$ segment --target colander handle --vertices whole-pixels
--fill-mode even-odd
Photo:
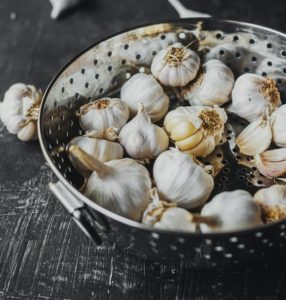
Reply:
[[[67,211],[72,217],[75,222],[78,226],[85,234],[87,236],[94,242],[99,246],[102,242],[102,241],[96,230],[89,220],[93,220],[93,217],[89,210],[84,203],[77,198],[60,182],[55,183],[49,183],[49,187],[51,191],[55,196],[61,203]]]

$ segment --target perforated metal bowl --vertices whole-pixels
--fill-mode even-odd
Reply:
[[[45,93],[38,122],[39,139],[45,157],[54,172],[59,179],[58,183],[50,185],[51,189],[87,235],[99,244],[105,236],[120,248],[143,258],[157,261],[168,260],[196,267],[207,267],[239,262],[263,256],[270,252],[286,246],[286,221],[244,231],[216,234],[203,234],[181,233],[154,229],[115,214],[99,206],[80,193],[78,189],[83,182],[83,178],[72,166],[65,153],[66,143],[74,137],[82,133],[75,112],[81,105],[99,97],[116,95],[124,82],[135,72],[147,72],[153,57],[160,49],[179,40],[186,45],[192,41],[194,32],[200,39],[200,52],[204,55],[204,59],[217,58],[229,65],[237,76],[246,72],[252,72],[275,78],[284,99],[285,89],[286,57],[286,36],[282,33],[258,26],[244,23],[211,19],[185,19],[179,21],[150,25],[126,31],[94,44],[74,58],[70,63],[63,68],[53,80]],[[273,184],[260,176],[258,172],[252,164],[252,158],[239,155],[235,148],[234,139],[244,125],[244,121],[234,116],[231,116],[222,142],[211,157],[203,162],[207,165],[211,163],[215,164],[215,188],[213,194],[226,190],[241,188],[254,193],[258,188]]]

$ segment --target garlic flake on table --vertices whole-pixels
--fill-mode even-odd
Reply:
[[[286,148],[286,104],[284,104],[275,111],[273,113],[271,116],[271,124],[273,139],[273,141],[277,146]]]
[[[3,102],[0,103],[0,117],[9,132],[13,134],[17,134],[17,136],[20,140],[25,141],[33,140],[37,138],[37,122],[39,111],[40,104],[42,99],[42,94],[41,90],[37,90],[34,85],[27,85],[22,83],[18,83],[12,85],[6,92],[4,96]]]
[[[152,62],[151,67],[151,71],[154,77],[164,85],[169,86],[175,87],[184,86],[196,77],[200,66],[200,58],[196,52],[184,46],[180,43],[176,43],[158,52],[155,56]]]
[[[143,213],[150,201],[151,180],[148,170],[143,166],[137,163],[135,160],[128,158],[113,160],[104,163],[85,152],[75,145],[71,145],[69,148],[69,152],[73,159],[78,161],[79,164],[83,165],[85,169],[89,169],[92,173],[86,183],[83,194],[99,205],[107,209],[124,217],[137,221],[141,220]]]
[[[227,120],[227,116],[224,110],[217,106],[213,107],[195,106],[183,107],[181,106],[172,111],[167,114],[164,121],[164,125],[169,135],[179,149],[195,156],[204,157],[210,154],[214,150],[216,145],[221,141],[224,130],[224,125]]]
[[[132,76],[128,81],[124,83],[122,87],[120,96],[122,100],[128,107],[132,116],[133,116],[137,113],[139,104],[143,103],[148,114],[153,122],[157,122],[164,117],[168,110],[169,102],[169,98],[165,93],[162,87],[152,75],[148,75],[143,73],[139,73]]]
[[[252,122],[259,118],[263,113],[268,106],[271,112],[281,105],[280,93],[278,89],[274,80],[270,78],[265,78],[259,75],[253,74],[244,74],[239,77],[236,81],[232,93],[232,103],[229,107],[228,110],[236,114],[240,117]]]
[[[52,5],[53,9],[52,7],[51,17],[52,19],[56,19],[66,10],[76,6],[77,5],[81,2],[83,1],[81,0],[49,0]]]
[[[224,63],[219,60],[215,59],[211,59],[204,64],[202,70],[198,74],[197,78],[193,81],[187,86],[183,88],[182,93],[183,98],[188,101],[192,105],[204,105],[206,106],[221,105],[227,102],[230,98],[230,97],[234,83],[234,76],[230,68],[225,65]]]
[[[121,99],[115,98],[102,98],[86,104],[80,107],[79,114],[79,122],[82,129],[86,131],[90,130],[94,130],[99,132],[103,132],[109,128],[116,128],[119,130],[127,123],[129,116],[129,110],[127,106]]]
[[[199,165],[195,162],[191,156],[177,149],[173,148],[160,154],[155,161],[153,172],[154,179],[161,199],[165,201],[176,203],[180,207],[188,209],[196,208],[202,205],[206,202],[214,187],[214,181],[211,175],[210,175]]]
[[[155,157],[165,150],[166,150],[169,144],[169,140],[168,136],[164,130],[158,126],[152,123],[142,103],[137,106],[139,106],[137,115],[129,122],[124,126],[120,132],[119,137],[120,142],[124,147],[127,152],[132,158],[141,159],[150,158],[150,159]]]

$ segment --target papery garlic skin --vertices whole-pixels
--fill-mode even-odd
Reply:
[[[53,19],[57,19],[64,11],[70,8],[74,7],[79,4],[82,0],[49,0],[53,7],[51,14],[51,18]]]
[[[275,111],[271,116],[271,124],[273,139],[273,141],[277,146],[286,148],[286,105],[284,104]]]
[[[195,162],[191,156],[176,149],[172,148],[173,149],[161,153],[155,161],[153,172],[154,179],[161,199],[175,203],[180,207],[190,209],[198,207],[204,204],[207,200],[214,187],[214,181],[211,175],[207,174],[205,170]]]
[[[169,140],[168,136],[164,130],[158,126],[153,124],[150,119],[142,103],[139,107],[137,115],[128,123],[124,126],[120,132],[119,137],[120,142],[124,147],[128,154],[133,158],[140,159],[149,158],[153,158],[157,156],[162,152],[167,149],[169,144]]]
[[[171,45],[165,49],[163,49],[156,54],[152,62],[151,67],[151,71],[154,77],[160,81],[163,85],[176,87],[183,86],[187,84],[196,77],[200,66],[200,58],[196,52],[185,47],[180,43],[175,44]]]
[[[245,229],[257,226],[262,224],[260,208],[253,200],[252,196],[247,192],[243,190],[236,190],[231,192],[223,192],[217,195],[209,202],[203,207],[201,212],[201,216],[207,218],[213,218],[213,225],[200,223],[200,228],[203,233],[217,232],[239,230]]]
[[[234,76],[230,68],[227,67],[224,63],[219,60],[215,59],[211,59],[203,65],[203,70],[198,74],[197,78],[182,90],[182,95],[184,99],[188,101],[192,105],[202,105],[206,106],[221,105],[225,104],[230,98],[234,83]]]
[[[106,97],[106,98],[99,99],[87,104],[81,106],[79,114],[79,122],[82,129],[86,131],[89,130],[94,130],[99,132],[103,132],[109,128],[116,128],[120,130],[127,122],[129,117],[129,110],[127,106],[121,99],[115,98],[110,98]]]
[[[153,76],[142,73],[139,73],[132,76],[128,81],[124,83],[122,87],[120,96],[122,100],[128,107],[132,116],[134,116],[138,111],[138,104],[143,103],[148,114],[153,122],[157,122],[164,117],[168,110],[169,103],[169,99],[161,86]]]
[[[280,93],[276,85],[274,80],[269,78],[265,78],[259,75],[253,74],[242,74],[236,81],[232,93],[232,103],[229,107],[228,110],[236,114],[240,117],[252,122],[259,118],[264,112],[266,107],[269,107],[272,112],[281,105]]]

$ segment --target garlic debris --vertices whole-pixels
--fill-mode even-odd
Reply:
[[[200,165],[196,164],[191,156],[178,150],[179,149],[171,148],[173,149],[161,153],[155,161],[153,172],[154,179],[160,196],[163,200],[175,203],[180,207],[188,209],[196,208],[202,205],[206,202],[214,187],[214,181],[211,175],[207,174],[205,170]]]
[[[83,194],[99,205],[107,209],[124,217],[137,221],[141,220],[143,213],[150,201],[151,180],[148,170],[143,166],[137,163],[135,160],[128,158],[116,160],[112,160],[105,163],[102,162],[85,152],[75,145],[71,145],[69,148],[69,152],[73,159],[79,161],[77,162],[86,168],[93,172],[87,181]]]
[[[201,212],[201,217],[197,216],[196,218],[196,222],[201,223],[200,226],[201,230],[203,233],[240,230],[257,226],[262,224],[260,208],[253,199],[251,195],[247,192],[243,190],[236,190],[229,192],[223,192],[217,195],[209,202],[204,206]]]
[[[134,118],[121,129],[119,136],[119,141],[124,147],[128,154],[132,157],[138,159],[150,158],[150,159],[155,157],[168,148],[169,142],[168,136],[164,130],[158,126],[153,124],[150,119],[145,109],[143,103],[139,104],[138,112],[135,118]]]
[[[254,200],[261,208],[262,212],[262,216],[266,223],[269,223],[281,220],[286,219],[286,185],[274,185],[267,188],[260,189],[254,196]]]
[[[271,116],[271,125],[272,129],[273,141],[277,146],[286,148],[286,105],[284,104],[275,111]]]
[[[121,99],[115,98],[102,98],[86,104],[80,107],[79,116],[79,120],[81,128],[86,131],[89,130],[94,130],[99,132],[103,132],[109,128],[116,128],[119,130],[125,125],[128,120],[129,116],[129,110],[127,106]]]
[[[195,80],[182,90],[182,95],[184,99],[188,101],[192,105],[204,105],[206,106],[221,105],[225,103],[230,99],[230,95],[234,84],[234,76],[230,68],[227,67],[224,63],[219,60],[215,59],[211,59],[204,64],[202,69]]]
[[[27,85],[22,83],[18,83],[12,85],[6,92],[4,96],[3,102],[0,103],[0,117],[9,132],[13,134],[17,134],[17,136],[20,140],[25,141],[33,140],[37,138],[37,127],[36,123],[38,118],[39,111],[39,107],[42,99],[42,94],[41,90],[37,90],[34,85]]]
[[[164,117],[168,110],[169,102],[169,98],[164,92],[162,87],[156,80],[152,75],[148,75],[143,73],[139,73],[132,76],[128,81],[124,83],[122,87],[120,96],[122,100],[128,107],[132,116],[136,114],[138,110],[138,104],[143,103],[145,107],[148,114],[153,122],[157,122]]]
[[[152,201],[148,206],[143,215],[142,222],[144,224],[150,225],[155,228],[169,230],[179,231],[196,232],[196,224],[192,223],[192,214],[186,210],[182,208],[177,207],[175,203],[171,203],[160,201],[156,188],[151,190]]]
[[[286,148],[282,148],[280,149],[276,149],[267,151],[256,155],[255,158],[256,165],[260,173],[267,177],[268,178],[275,178],[281,176],[281,175],[286,174]]]
[[[151,71],[154,77],[160,81],[163,85],[176,87],[180,86],[184,86],[196,77],[200,66],[200,59],[198,55],[195,51],[191,50],[184,46],[180,43],[176,43],[158,52],[155,56],[152,62],[151,67]]]
[[[79,4],[82,0],[49,0],[52,5],[53,9],[52,7],[51,17],[52,19],[56,19],[66,10],[70,8],[74,7]]]
[[[183,107],[181,106],[167,114],[164,121],[164,125],[171,139],[175,141],[176,147],[185,152],[195,156],[204,157],[210,154],[214,149],[217,144],[221,141],[224,130],[224,125],[227,120],[227,116],[224,109],[218,107],[218,106],[213,107],[195,106]]]
[[[239,77],[236,81],[232,93],[232,103],[229,107],[228,110],[249,121],[249,122],[253,122],[262,115],[266,107],[269,107],[271,111],[274,111],[277,107],[281,105],[280,93],[278,89],[274,80],[269,78],[265,78],[261,76],[254,74],[244,74]]]

